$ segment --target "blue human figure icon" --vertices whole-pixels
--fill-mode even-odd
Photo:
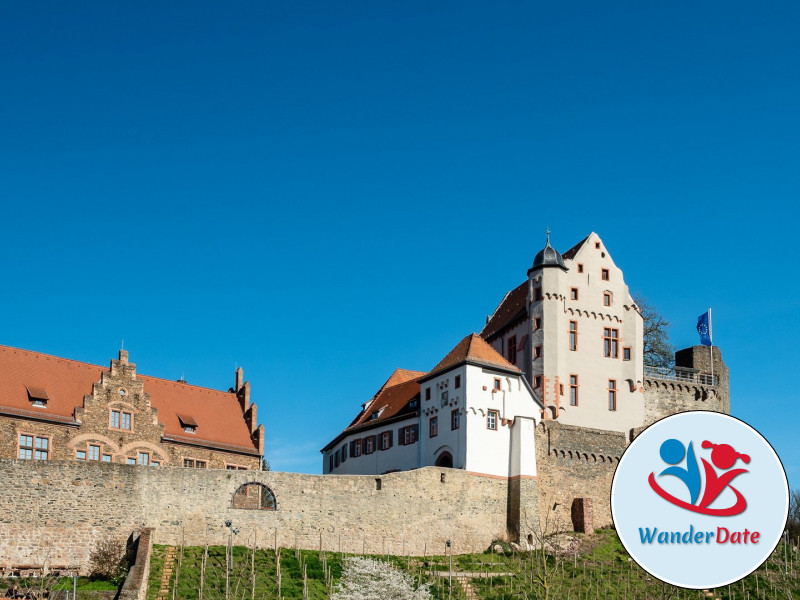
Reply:
[[[699,495],[701,486],[700,472],[694,452],[692,443],[690,442],[687,451],[684,447],[683,443],[676,439],[668,439],[661,444],[660,451],[660,456],[667,464],[674,465],[662,471],[658,476],[668,475],[672,475],[677,477],[682,480],[687,487],[691,498],[690,503],[694,505]],[[684,459],[686,455],[686,468],[676,466]]]

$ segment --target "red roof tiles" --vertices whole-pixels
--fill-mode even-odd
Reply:
[[[519,368],[513,365],[504,358],[481,337],[477,334],[473,333],[462,339],[434,368],[424,379],[427,379],[440,372],[462,363],[469,362],[496,367],[517,372],[521,372]]]
[[[91,394],[93,384],[100,381],[101,375],[107,368],[30,351],[0,345],[0,411],[28,417],[29,413],[60,422],[74,423],[74,409],[83,405],[83,395]],[[150,395],[152,407],[158,409],[158,418],[165,426],[165,435],[180,437],[184,434],[178,414],[191,414],[197,422],[197,435],[191,438],[198,443],[202,440],[257,451],[244,418],[236,394],[137,374],[144,386],[144,391]],[[47,391],[46,407],[32,409],[27,390],[35,388]]]

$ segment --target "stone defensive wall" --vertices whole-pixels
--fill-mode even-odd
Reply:
[[[629,434],[577,427],[550,421],[544,421],[537,427],[536,436],[538,484],[540,492],[540,513],[542,521],[548,520],[550,529],[584,530],[574,512],[588,512],[585,516],[587,530],[611,525],[610,494],[611,484],[616,467],[629,442]]]
[[[522,497],[511,503],[510,489],[521,490],[507,479],[478,476],[458,470],[431,467],[379,476],[295,474],[291,473],[189,469],[173,467],[142,467],[114,464],[0,459],[0,567],[43,566],[53,569],[86,565],[89,555],[99,541],[111,536],[125,541],[134,531],[152,527],[152,543],[176,545],[228,544],[230,532],[224,521],[229,520],[239,531],[233,543],[241,545],[256,543],[260,547],[296,547],[358,553],[382,553],[419,555],[445,552],[445,540],[452,539],[454,553],[481,552],[522,514],[536,514],[536,480],[526,480]],[[240,500],[243,487],[250,483],[264,484],[274,496],[275,510],[233,508],[235,495]],[[252,491],[264,488],[247,486]]]

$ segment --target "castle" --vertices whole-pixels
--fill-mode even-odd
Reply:
[[[123,352],[107,371],[94,366],[83,403],[73,404],[72,423],[48,423],[47,427],[90,427],[86,438],[69,432],[44,460],[20,460],[19,434],[45,422],[35,419],[40,406],[15,407],[0,414],[5,458],[0,458],[0,572],[24,565],[83,565],[95,544],[110,532],[122,538],[147,527],[158,544],[227,544],[230,521],[260,544],[362,553],[422,554],[442,551],[448,539],[456,552],[482,551],[500,533],[508,532],[522,542],[532,541],[543,520],[555,515],[563,525],[582,532],[610,523],[609,490],[615,467],[628,444],[642,427],[670,413],[694,409],[729,412],[728,373],[717,348],[712,358],[704,345],[676,352],[674,369],[648,368],[643,357],[642,316],[602,240],[593,233],[561,255],[548,242],[536,256],[524,282],[505,295],[479,334],[468,334],[427,373],[397,369],[349,425],[323,449],[323,475],[264,472],[254,468],[263,447],[263,430],[255,426],[255,409],[238,372],[235,387],[216,396],[242,434],[233,445],[221,439],[191,446],[215,426],[190,411],[195,402],[166,404],[157,390],[167,384],[136,375]],[[114,409],[125,410],[120,402],[133,402],[134,420],[150,423],[152,439],[118,438]],[[27,388],[23,398],[16,379],[16,403],[55,399],[48,389]],[[129,465],[141,448],[151,448],[159,468]],[[187,468],[186,460],[203,450],[208,461],[207,469]],[[92,451],[99,430],[112,443]],[[110,458],[84,462],[78,451]],[[190,426],[197,423],[196,438],[174,428]],[[0,376],[9,378],[4,356],[0,352]],[[6,388],[0,388],[0,405],[8,405]],[[166,382],[180,390],[187,384]]]
[[[508,292],[488,319],[480,334],[466,336],[428,373],[398,369],[363,407],[351,424],[322,449],[324,474],[382,474],[429,466],[454,467],[477,475],[512,478],[537,478],[537,464],[551,452],[540,443],[537,457],[536,437],[551,435],[552,425],[558,425],[561,438],[569,432],[614,432],[631,439],[637,430],[670,413],[700,407],[728,412],[727,369],[720,363],[713,381],[703,350],[679,352],[673,372],[645,367],[642,313],[629,292],[622,273],[597,233],[591,233],[562,255],[551,246],[548,233],[545,247],[536,255],[523,283]],[[680,384],[708,384],[708,389],[690,392]],[[588,458],[598,452],[580,452]],[[659,384],[658,379],[675,382]]]

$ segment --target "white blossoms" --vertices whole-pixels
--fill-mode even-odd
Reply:
[[[347,559],[341,580],[330,600],[385,600],[389,598],[396,600],[430,600],[429,584],[425,584],[416,589],[412,577],[397,570],[387,563],[367,558],[354,557]]]

